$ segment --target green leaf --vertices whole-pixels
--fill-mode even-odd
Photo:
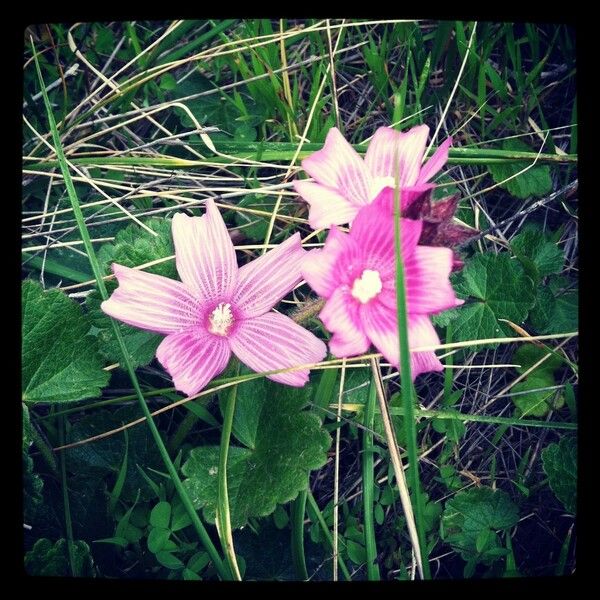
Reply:
[[[31,551],[25,553],[25,569],[28,574],[34,576],[55,576],[68,577],[72,575],[69,560],[67,540],[61,539],[53,544],[51,540],[44,538],[37,540]],[[73,548],[74,561],[73,570],[76,577],[89,577],[94,576],[93,561],[88,544],[83,541],[73,541]]]
[[[44,291],[40,285],[27,279],[22,285],[22,378],[23,400],[30,402],[64,402],[97,397],[110,378],[110,374],[103,370],[103,362],[97,350],[96,340],[88,334],[91,324],[77,303],[58,290]]]
[[[160,502],[153,507],[150,516],[150,523],[153,527],[157,527],[168,528],[170,523],[171,515],[171,506],[169,502]]]
[[[310,470],[318,468],[326,462],[326,454],[331,442],[329,434],[323,429],[319,417],[301,409],[310,401],[312,391],[310,387],[296,388],[278,385],[262,378],[244,383],[239,387],[233,426],[233,434],[246,447],[232,446],[229,453],[228,472],[228,484],[232,527],[238,528],[244,525],[250,516],[265,516],[271,514],[277,506],[293,499],[307,484]],[[184,483],[196,507],[203,508],[204,516],[209,522],[214,523],[217,497],[217,479],[219,447],[206,446],[193,449],[182,469],[187,478]]]
[[[515,525],[519,517],[517,508],[506,492],[485,487],[470,489],[457,495],[447,502],[442,516],[441,527],[442,538],[453,547],[455,551],[459,552],[464,560],[469,561],[481,562],[488,565],[493,563],[498,557],[498,552],[501,548],[496,531],[504,531]]]
[[[38,509],[43,504],[43,481],[40,477],[34,470],[34,463],[32,458],[28,455],[26,451],[23,451],[23,518],[25,523],[30,524],[34,519]]]
[[[161,551],[165,546],[168,541],[171,534],[170,530],[166,528],[160,527],[155,527],[150,530],[147,541],[148,548],[151,552],[155,554]]]
[[[564,262],[564,252],[556,243],[550,240],[550,236],[546,234],[538,227],[530,225],[526,227],[512,240],[511,247],[515,255],[520,260],[528,274],[538,285],[542,278],[553,273],[558,273],[562,270]]]
[[[516,395],[511,396],[512,401],[519,410],[523,417],[542,417],[548,414],[548,411],[558,409],[564,405],[564,395],[555,389],[543,390],[543,388],[552,387],[556,385],[553,375],[546,371],[538,372],[536,371],[530,375],[523,381],[514,386],[513,391]]]
[[[358,565],[365,564],[367,560],[366,550],[363,545],[351,540],[346,540],[346,547],[349,557],[351,561]]]
[[[549,479],[549,484],[554,493],[569,513],[576,514],[577,487],[577,442],[575,437],[564,437],[557,443],[552,443],[542,451],[542,457],[543,469]]]
[[[537,164],[507,182],[503,182],[533,163],[525,161],[514,161],[516,162],[497,163],[489,165],[490,172],[495,182],[500,184],[512,195],[520,199],[526,199],[530,197],[540,197],[549,193],[552,189],[552,180],[550,174],[550,166],[543,164]],[[502,150],[522,152],[535,152],[532,148],[519,139],[508,139],[503,141]]]
[[[533,282],[525,273],[522,267],[516,260],[512,260],[507,253],[497,254],[479,254],[472,258],[461,271],[452,278],[457,296],[467,300],[464,305],[452,311],[455,315],[453,322],[454,340],[459,341],[500,337],[513,334],[512,330],[497,319],[506,319],[521,325],[527,317],[529,309],[534,305],[535,299]]]
[[[125,439],[122,432],[102,439],[66,450],[67,466],[71,472],[84,473],[100,478],[110,474],[116,478],[125,452]],[[144,501],[153,497],[153,491],[138,469],[134,469],[132,465],[142,465],[146,468],[162,469],[163,465],[160,456],[149,431],[146,427],[132,427],[128,433],[128,462],[131,467],[125,480],[121,495],[121,499],[135,501],[138,490],[142,490],[140,496]],[[117,428],[140,417],[139,409],[135,406],[126,406],[114,411],[98,410],[76,422],[71,428],[67,436],[67,443],[79,441]]]
[[[542,334],[561,333],[576,331],[578,327],[578,290],[563,292],[562,290],[555,292],[552,289],[552,282],[547,286],[538,288],[535,307],[531,312],[531,323],[538,333]]]
[[[559,357],[552,354],[543,348],[532,344],[522,344],[513,355],[512,361],[520,366],[515,368],[517,372],[521,374],[527,371],[536,363],[550,353],[550,355],[540,366],[538,366],[535,372],[539,374],[545,372],[551,375],[562,366],[563,362]]]
[[[158,562],[165,567],[172,570],[176,570],[184,568],[184,563],[178,558],[170,552],[162,551],[155,554]]]

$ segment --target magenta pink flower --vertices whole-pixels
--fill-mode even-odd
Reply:
[[[295,191],[309,204],[309,223],[313,230],[352,222],[361,208],[371,203],[385,186],[394,187],[395,169],[399,164],[399,183],[402,195],[402,209],[407,208],[419,195],[436,186],[428,182],[447,162],[451,138],[446,139],[428,161],[422,166],[429,130],[428,126],[421,125],[402,133],[388,127],[379,128],[370,142],[364,160],[359,155],[336,128],[330,129],[323,148],[303,160],[302,167],[315,181],[294,180]]]
[[[329,344],[330,352],[337,357],[347,357],[365,353],[372,343],[392,365],[399,367],[399,339],[396,307],[394,221],[388,207],[390,189],[385,189],[374,202],[361,210],[356,217],[349,234],[342,233],[335,225],[331,228],[324,249],[310,251],[303,261],[302,272],[309,285],[327,301],[319,316],[325,325],[333,334]],[[404,267],[408,314],[409,348],[437,345],[440,341],[428,315],[462,304],[462,300],[457,300],[449,280],[452,263],[452,252],[449,248],[417,246],[423,222],[402,218],[401,223],[401,253]],[[433,351],[411,352],[411,364],[413,378],[422,372],[443,370],[443,366]]]
[[[115,264],[112,268],[120,284],[109,300],[102,303],[102,309],[109,315],[135,327],[166,334],[157,351],[157,358],[172,377],[176,388],[188,395],[193,395],[205,387],[210,380],[224,370],[232,352],[246,365],[258,373],[322,361],[327,352],[322,341],[287,317],[270,309],[301,281],[300,263],[306,253],[301,247],[299,234],[295,234],[279,246],[238,269],[234,248],[223,220],[213,201],[206,200],[206,215],[194,218],[178,212],[172,222],[177,268],[182,282]],[[269,379],[293,386],[302,386],[308,381],[309,369],[271,375]]]

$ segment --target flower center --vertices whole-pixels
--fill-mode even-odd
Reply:
[[[231,305],[228,303],[220,303],[212,312],[209,318],[209,332],[216,335],[226,336],[230,328],[234,321],[232,312],[231,311]]]
[[[358,299],[363,305],[378,295],[382,289],[382,284],[380,276],[377,271],[367,269],[362,272],[361,277],[355,279],[352,287],[351,294],[354,298]]]

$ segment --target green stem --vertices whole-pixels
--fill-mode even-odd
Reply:
[[[380,580],[380,574],[377,562],[377,553],[373,511],[374,497],[374,454],[373,431],[376,397],[377,393],[375,381],[372,377],[368,395],[364,418],[362,466],[364,530],[367,559],[367,574],[368,580]]]
[[[217,519],[219,535],[222,547],[235,580],[241,581],[241,576],[237,562],[233,540],[227,482],[227,461],[237,394],[237,386],[232,386],[225,395],[225,403],[220,448],[218,475]],[[235,360],[234,375],[239,373],[239,362]]]
[[[320,525],[323,532],[332,550],[334,545],[332,536],[320,510],[311,492],[308,490],[307,496],[308,504]],[[338,563],[341,571],[347,581],[351,581],[352,579],[349,571],[339,552],[338,554]]]
[[[297,579],[304,581],[308,580],[308,575],[304,551],[304,521],[308,491],[304,489],[293,502],[291,508],[291,524],[292,528],[291,537],[291,548],[292,558]]]
[[[69,499],[67,484],[66,463],[66,457],[65,453],[61,453],[60,461],[61,481],[65,518],[65,522],[68,552],[71,575],[73,577],[77,576],[75,568],[75,558],[73,542],[73,533]],[[60,444],[64,446],[65,440],[65,434],[64,417],[59,417],[58,421],[59,439]]]
[[[123,363],[129,375],[142,411],[160,454],[178,494],[204,547],[213,561],[221,579],[231,579],[230,574],[225,566],[201,521],[181,481],[148,408],[132,365],[122,336],[116,321],[111,319],[113,330],[123,357]],[[46,108],[56,154],[59,162],[80,234],[103,301],[108,299],[108,295],[101,271],[84,219],[76,192],[68,168],[52,111],[46,91],[33,40],[31,40],[32,49],[35,60],[36,68]]]
[[[409,478],[411,482],[415,521],[421,556],[422,568],[422,576],[425,580],[431,578],[430,570],[425,542],[423,507],[419,474],[416,428],[414,410],[414,388],[412,382],[408,333],[408,320],[406,304],[406,293],[401,246],[401,211],[400,207],[399,174],[396,168],[394,194],[394,233],[396,264],[396,278],[397,312],[399,339],[399,349],[402,399],[405,415],[404,419],[409,463]]]

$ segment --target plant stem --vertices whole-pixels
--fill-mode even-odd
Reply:
[[[223,426],[221,436],[218,472],[218,489],[216,519],[222,547],[235,580],[241,581],[241,576],[237,562],[233,540],[227,482],[227,461],[237,394],[237,386],[232,386],[225,395],[225,403],[223,419]],[[239,362],[235,359],[234,376],[239,373]]]
[[[291,548],[292,558],[296,575],[298,579],[304,581],[308,580],[308,575],[304,552],[304,520],[306,508],[307,496],[307,490],[303,490],[292,503],[291,510],[291,525],[292,529],[291,540]]]
[[[208,553],[222,579],[230,579],[231,575],[223,563],[199,517],[181,481],[174,465],[162,440],[161,435],[153,420],[141,390],[120,331],[115,320],[111,319],[113,330],[123,356],[123,362],[129,375],[142,411],[160,454],[178,494],[189,516],[202,544]],[[108,294],[76,193],[68,168],[45,87],[33,41],[31,40],[32,49],[35,60],[36,68],[43,95],[56,154],[59,162],[80,234],[103,301],[108,299]]]
[[[414,390],[412,382],[408,333],[408,319],[406,301],[406,293],[401,245],[401,217],[399,179],[399,173],[396,167],[395,172],[394,201],[394,231],[396,266],[396,295],[399,341],[399,349],[402,398],[405,414],[404,420],[410,469],[409,475],[411,481],[417,531],[420,550],[421,576],[426,579],[430,579],[430,572],[425,543],[423,511],[419,473],[416,431],[416,423],[414,413]]]
[[[368,580],[380,580],[380,574],[377,562],[377,555],[376,540],[374,528],[373,501],[374,479],[374,453],[373,430],[376,395],[376,386],[375,379],[371,378],[364,418],[362,466],[363,504],[365,545],[367,557],[367,574]]]

